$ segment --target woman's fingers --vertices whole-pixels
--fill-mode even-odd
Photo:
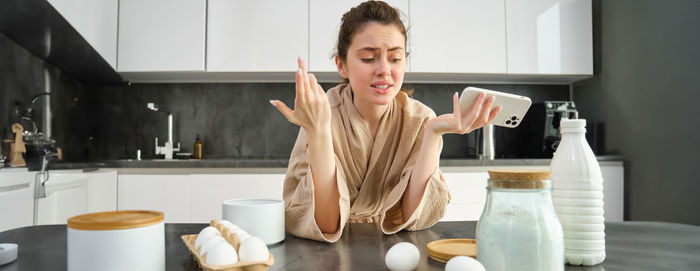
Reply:
[[[461,109],[458,96],[458,92],[455,92],[453,96],[453,111],[454,119],[457,120],[461,120]],[[456,121],[457,126],[458,125],[457,129],[462,131],[462,127],[459,127],[461,123],[461,121]]]
[[[489,115],[487,123],[491,123],[495,118],[498,114],[500,112],[501,108],[502,107],[498,106],[491,110],[491,111]]]
[[[495,100],[495,96],[491,96],[485,101],[479,116],[478,127],[482,127],[489,123],[489,119],[491,108]]]
[[[466,133],[470,132],[475,129],[474,125],[478,118],[480,112],[481,112],[483,105],[485,97],[485,93],[480,93],[473,105],[470,109],[468,113],[464,118],[459,120],[462,121],[462,126],[466,128]]]
[[[310,86],[312,87],[308,90],[311,92],[315,94],[315,95],[319,95],[323,94],[323,90],[322,92],[320,85],[318,83],[316,78],[314,74],[309,74]]]
[[[295,118],[294,117],[294,111],[289,108],[286,104],[278,100],[270,100],[270,103],[278,109],[287,119],[290,122],[298,125]]]
[[[302,85],[304,89],[304,93],[305,97],[308,97],[308,95],[313,95],[313,90],[309,81],[309,76],[307,72],[307,71],[304,59],[300,57],[298,59],[298,66],[301,71],[301,77]]]
[[[295,76],[296,97],[296,99],[302,99],[302,101],[304,101],[306,96],[306,91],[304,87],[303,81],[302,70],[298,69]]]

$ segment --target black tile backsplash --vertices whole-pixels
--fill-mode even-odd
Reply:
[[[91,126],[89,133],[93,147],[88,158],[101,159],[135,158],[137,149],[141,149],[142,158],[154,157],[154,137],[158,136],[161,146],[167,137],[167,115],[146,109],[147,102],[154,102],[172,112],[174,116],[173,140],[181,143],[182,151],[191,152],[197,133],[203,138],[205,158],[284,158],[290,155],[299,127],[288,122],[268,101],[272,99],[280,99],[292,108],[294,96],[294,83],[214,83],[208,84],[134,84],[130,86],[116,87],[90,86],[90,99],[88,108]],[[457,91],[461,91],[467,84],[407,84],[406,88],[415,89],[414,97],[435,110],[437,115],[452,112],[451,94]],[[550,100],[568,100],[568,85],[490,85],[470,84],[476,86],[528,96],[535,102]],[[496,127],[496,157],[505,158],[525,157],[522,146],[530,144],[525,125],[514,129]],[[478,131],[467,135],[445,135],[442,158],[469,158],[475,156]],[[327,89],[335,85],[327,83],[322,86]]]
[[[20,111],[30,107],[33,109],[32,117],[40,131],[45,120],[42,112],[45,98],[37,99],[36,103],[31,104],[32,96],[47,91],[51,92],[52,136],[56,141],[56,145],[63,148],[64,161],[82,161],[85,157],[84,139],[86,131],[90,129],[85,117],[88,114],[84,103],[86,99],[86,92],[83,84],[61,71],[43,61],[15,43],[0,33],[0,135],[3,139],[12,138],[11,123],[21,123],[27,131],[32,126],[30,121],[20,121]]]

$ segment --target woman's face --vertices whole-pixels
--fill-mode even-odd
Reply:
[[[376,22],[370,22],[360,28],[354,36],[348,50],[345,62],[337,61],[339,73],[345,78],[349,79],[354,95],[355,104],[361,103],[365,105],[388,105],[401,89],[406,65],[405,39],[397,27],[393,25],[383,25]]]

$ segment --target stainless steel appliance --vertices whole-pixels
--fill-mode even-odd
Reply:
[[[528,121],[522,123],[527,132],[526,136],[529,142],[525,148],[527,158],[551,158],[554,152],[558,146],[561,139],[561,135],[559,131],[559,126],[562,119],[578,119],[578,111],[573,101],[547,101],[533,104],[527,114]]]
[[[573,101],[545,101],[544,105],[546,112],[544,130],[543,150],[547,153],[553,153],[557,148],[561,140],[560,127],[560,123],[562,119],[578,119],[578,112]]]

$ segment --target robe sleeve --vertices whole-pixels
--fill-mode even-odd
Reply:
[[[439,168],[439,163],[428,179],[424,193],[416,209],[410,217],[404,220],[401,207],[403,196],[405,192],[419,152],[422,143],[424,127],[422,127],[415,141],[416,143],[410,153],[406,165],[401,174],[398,184],[392,189],[387,198],[380,218],[381,228],[385,234],[392,234],[404,229],[413,231],[424,229],[430,227],[439,221],[444,215],[447,205],[451,199],[446,181]],[[438,147],[442,150],[442,138]]]
[[[326,242],[336,242],[340,237],[349,216],[350,206],[349,199],[349,195],[344,174],[340,168],[340,163],[336,155],[336,179],[340,197],[338,203],[340,207],[340,219],[338,229],[333,233],[322,233],[316,222],[314,215],[315,211],[315,201],[313,179],[309,161],[310,161],[306,134],[303,128],[301,128],[290,158],[288,170],[284,182],[283,196],[285,203],[285,228],[292,234],[298,237]]]

